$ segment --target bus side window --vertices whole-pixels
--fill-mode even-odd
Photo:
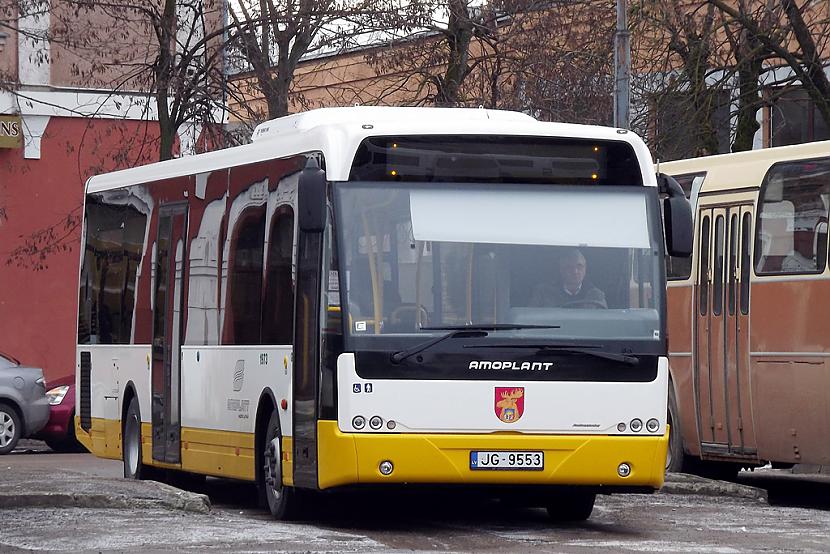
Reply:
[[[239,217],[230,236],[228,285],[225,300],[225,323],[223,331],[223,344],[246,345],[260,344],[261,311],[262,305],[261,298],[263,266],[265,211],[263,205],[246,209]]]
[[[290,206],[285,205],[278,208],[273,216],[269,236],[265,278],[264,300],[262,314],[262,340],[263,344],[284,345],[292,345],[294,297],[294,286],[292,278],[292,257],[294,237],[294,212]]]
[[[728,274],[726,280],[728,284],[728,311],[729,315],[734,315],[736,307],[736,284],[738,236],[738,217],[736,213],[731,214],[728,232],[729,232],[728,269]]]

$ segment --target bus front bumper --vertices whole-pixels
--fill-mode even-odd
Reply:
[[[343,433],[338,429],[336,421],[318,421],[318,481],[320,489],[359,484],[402,483],[436,484],[519,485],[576,485],[658,489],[663,485],[669,432],[662,436],[551,435],[493,434],[365,434]],[[489,451],[544,451],[544,468],[540,470],[470,470],[470,454],[472,450]],[[394,469],[390,475],[382,475],[379,464],[390,461]],[[623,478],[617,470],[623,462],[630,467],[630,473]]]

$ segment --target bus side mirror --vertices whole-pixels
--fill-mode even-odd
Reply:
[[[667,253],[671,256],[680,257],[691,257],[693,246],[693,227],[691,207],[681,187],[673,177],[663,174],[658,174],[658,186],[661,193],[669,195],[664,200],[663,207],[664,223]]]
[[[298,226],[301,231],[310,232],[322,232],[325,228],[327,212],[326,205],[326,174],[319,166],[316,159],[309,158],[305,168],[301,172],[298,182]]]

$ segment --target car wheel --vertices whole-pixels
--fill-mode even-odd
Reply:
[[[553,498],[549,500],[546,506],[549,517],[555,522],[571,522],[584,521],[588,519],[592,513],[596,497],[596,493],[574,490],[556,493]]]
[[[275,410],[271,416],[260,446],[264,465],[261,480],[259,485],[271,515],[277,520],[289,520],[297,518],[300,513],[300,496],[294,488],[283,485],[282,478],[282,472],[281,435],[278,414]]]
[[[124,472],[124,478],[140,480],[146,478],[145,473],[145,467],[142,462],[141,420],[139,406],[137,397],[133,397],[128,407],[122,433],[122,452]]]
[[[15,409],[9,404],[0,402],[0,455],[6,454],[12,451],[21,437],[22,433],[22,425],[20,417]]]

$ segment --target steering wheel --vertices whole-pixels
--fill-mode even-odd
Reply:
[[[580,308],[580,307],[596,309],[607,309],[607,305],[601,301],[590,299],[581,299],[579,300],[572,300],[558,306],[562,308]]]

